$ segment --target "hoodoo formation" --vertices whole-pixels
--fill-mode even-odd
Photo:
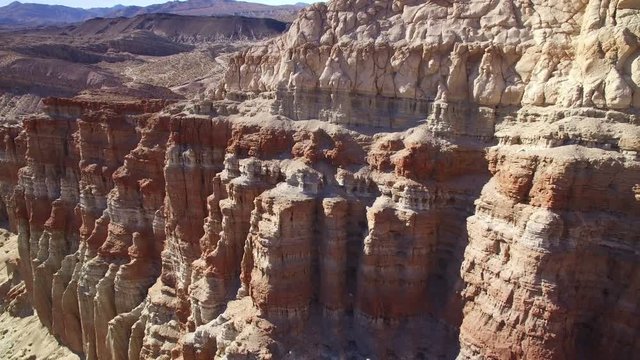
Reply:
[[[640,353],[640,3],[635,0],[526,1],[514,0],[334,0],[306,7],[284,34],[244,49],[228,58],[226,74],[208,95],[197,100],[74,97],[45,99],[43,112],[0,127],[0,212],[10,230],[18,234],[19,261],[13,271],[24,283],[13,282],[4,306],[13,310],[30,301],[43,325],[64,345],[89,360],[154,359],[632,359]]]

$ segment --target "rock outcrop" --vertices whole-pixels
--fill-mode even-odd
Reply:
[[[468,219],[469,242],[461,272],[467,286],[463,292],[465,306],[461,334],[462,355],[472,358],[479,354],[501,358],[509,357],[564,358],[601,358],[618,357],[637,351],[638,324],[631,318],[637,306],[632,294],[637,291],[638,261],[630,254],[637,239],[637,218],[640,208],[630,191],[640,177],[640,169],[637,164],[630,165],[621,155],[598,149],[588,149],[577,146],[521,151],[522,147],[491,149],[489,154],[490,164],[494,176],[484,188],[474,215]]]
[[[523,2],[496,0],[440,2],[400,1],[339,1],[314,5],[302,12],[287,34],[236,55],[215,98],[191,104],[156,101],[46,99],[47,113],[30,117],[24,123],[0,128],[0,214],[19,235],[20,271],[41,321],[66,345],[90,359],[329,358],[587,359],[624,358],[638,351],[640,196],[640,123],[638,119],[638,7],[629,1]]]
[[[365,98],[321,98],[342,106],[335,109],[331,117],[340,116],[349,121],[358,121],[351,116],[359,102],[373,102],[360,105],[376,107],[382,102],[397,103],[393,118],[398,117],[419,100],[472,103],[482,106],[558,105],[568,107],[582,106],[616,109],[637,108],[638,85],[634,68],[638,56],[636,6],[630,2],[603,2],[599,0],[554,3],[548,2],[523,3],[506,0],[478,1],[426,2],[418,0],[400,1],[368,1],[347,0],[316,4],[304,10],[287,34],[261,47],[251,48],[233,58],[227,77],[227,91],[272,91],[293,92],[293,106],[287,106],[287,112],[299,117],[316,116],[318,111],[329,110],[326,106],[310,107],[303,101],[308,92],[355,93]],[[376,98],[376,96],[414,100],[410,102]],[[369,116],[381,115],[379,111]]]

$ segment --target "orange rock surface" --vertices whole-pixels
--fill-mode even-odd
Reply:
[[[44,325],[67,346],[90,359],[194,359],[227,358],[294,359],[322,358],[427,359],[575,359],[628,358],[639,352],[640,267],[640,135],[637,113],[639,97],[636,7],[628,1],[571,3],[488,1],[336,1],[306,8],[285,35],[235,55],[213,99],[189,102],[65,99],[46,99],[47,110],[16,125],[0,126],[0,218],[19,234],[20,273],[25,282],[11,294],[27,294]]]

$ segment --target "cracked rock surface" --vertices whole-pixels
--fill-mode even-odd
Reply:
[[[307,7],[284,35],[235,54],[213,99],[174,103],[160,100],[46,99],[46,112],[0,128],[0,215],[18,236],[18,270],[24,280],[24,296],[30,299],[42,323],[65,345],[89,359],[336,359],[584,359],[627,358],[640,351],[640,252],[640,145],[638,44],[640,7],[632,1],[345,1],[339,0]]]

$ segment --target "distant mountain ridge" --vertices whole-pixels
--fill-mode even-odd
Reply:
[[[26,27],[72,23],[85,21],[92,18],[101,17],[109,18],[120,17],[132,17],[138,15],[156,13],[164,13],[197,16],[234,15],[264,18],[271,18],[287,22],[292,21],[299,10],[307,5],[300,2],[294,5],[271,6],[263,4],[231,0],[188,0],[186,1],[170,1],[165,3],[146,6],[147,7],[117,5],[113,7],[84,9],[58,5],[51,5],[15,2],[0,8],[0,26],[11,27],[21,26]]]
[[[0,123],[4,120],[35,112],[41,98],[49,96],[74,96],[81,93],[95,95],[174,99],[203,93],[211,86],[216,85],[223,76],[227,54],[243,49],[253,42],[280,35],[287,29],[289,24],[273,19],[229,15],[209,16],[189,16],[161,13],[151,13],[131,17],[95,18],[78,23],[16,29],[0,31]]]

